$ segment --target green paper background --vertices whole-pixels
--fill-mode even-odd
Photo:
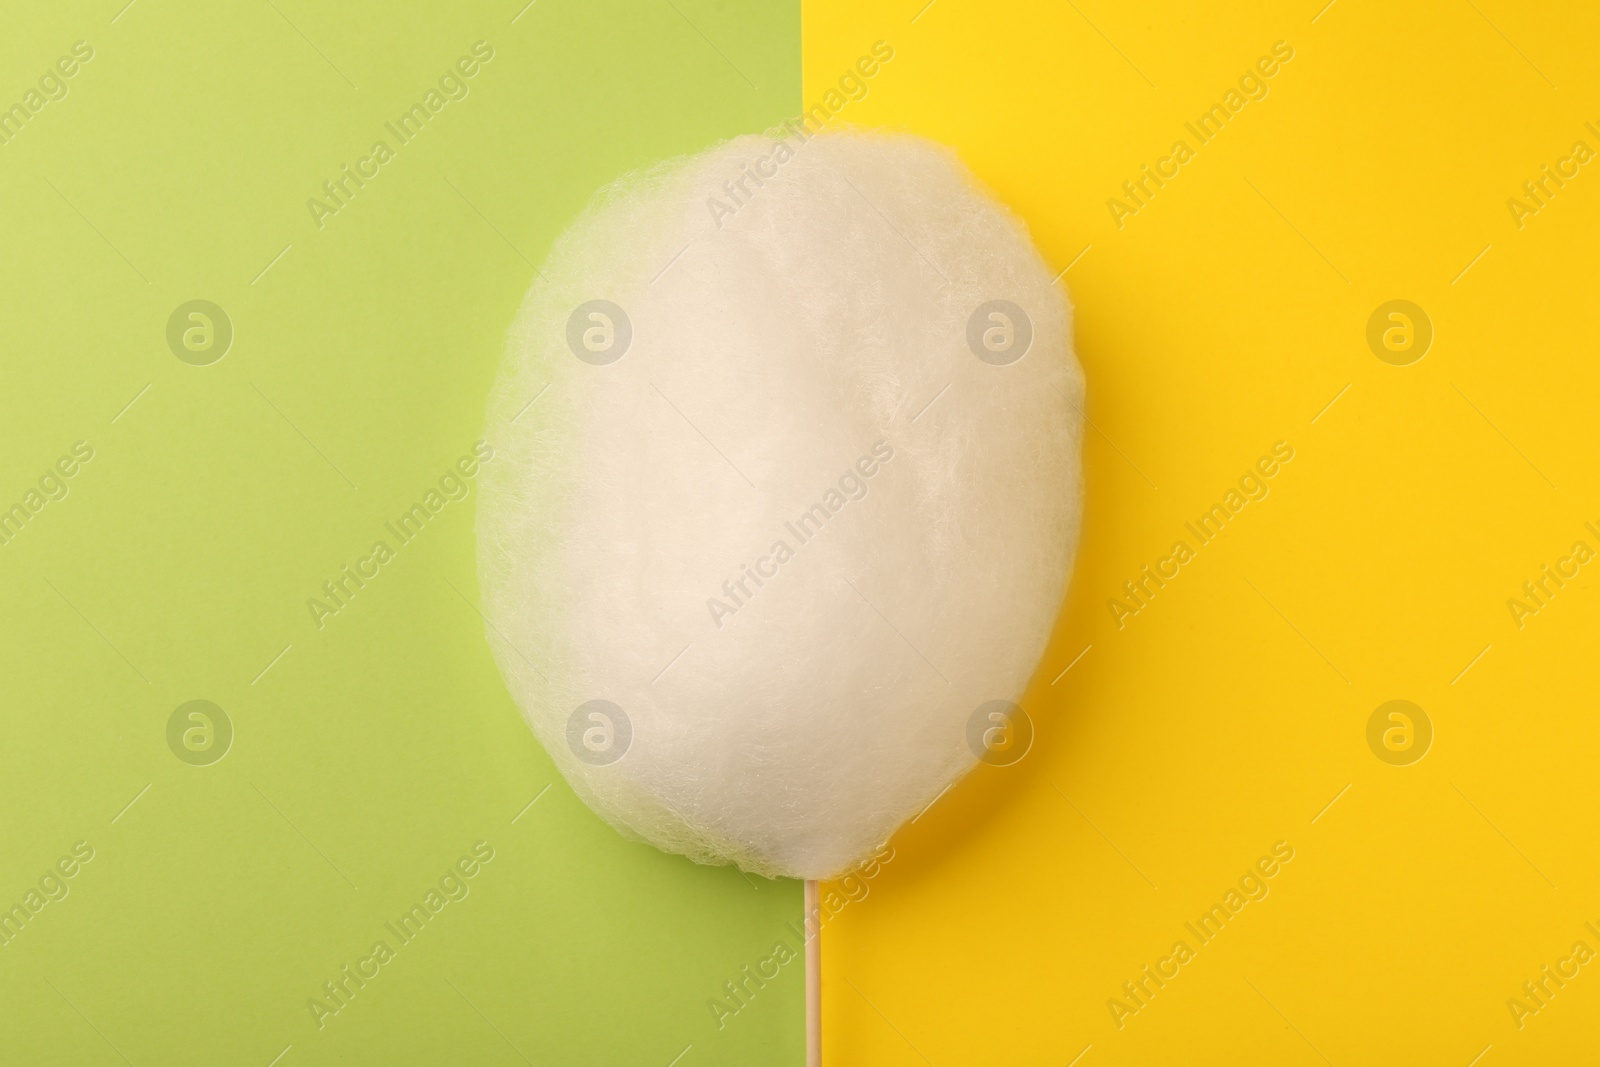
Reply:
[[[688,0],[328,7],[299,0],[7,5],[0,45],[0,106],[19,99],[78,40],[96,53],[0,152],[0,508],[19,501],[77,440],[95,454],[0,552],[0,908],[10,908],[79,840],[96,853],[0,952],[0,1061],[22,1064],[682,1064],[797,1063],[803,1056],[803,971],[791,964],[720,1030],[706,1004],[741,967],[766,957],[800,911],[800,886],[699,866],[623,840],[576,801],[528,730],[498,678],[476,609],[472,498],[448,505],[320,630],[305,601],[369,548],[477,439],[504,332],[548,245],[597,187],[624,170],[774,124],[799,110],[799,5]],[[496,856],[319,1031],[306,1002],[379,939],[478,840]],[[193,298],[220,304],[236,331],[226,358],[205,367],[181,363],[166,345],[168,315]],[[216,702],[236,729],[230,752],[208,767],[182,763],[167,745],[168,716],[192,698]],[[413,142],[398,148],[384,129],[479,39],[495,54]],[[396,156],[319,230],[305,202],[383,137]]]

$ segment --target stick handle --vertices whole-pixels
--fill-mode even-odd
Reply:
[[[819,921],[805,945],[806,989],[806,1067],[821,1067],[821,950]],[[817,880],[806,880],[804,884],[804,917],[802,929],[812,925],[812,916],[820,916],[820,894]]]

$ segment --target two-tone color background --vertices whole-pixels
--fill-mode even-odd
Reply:
[[[23,507],[0,543],[0,909],[22,908],[0,947],[0,1063],[29,1065],[602,1064],[691,1067],[801,1062],[803,981],[798,962],[758,988],[742,976],[794,937],[800,890],[628,845],[575,800],[521,721],[494,669],[476,605],[472,482],[320,627],[306,605],[473,450],[504,331],[546,248],[595,188],[621,171],[775,124],[821,102],[843,124],[902,127],[949,143],[1020,214],[1072,293],[1089,387],[1084,540],[1060,626],[1025,706],[1037,736],[1019,763],[982,767],[922,814],[825,927],[825,1050],[833,1064],[1577,1064],[1600,1033],[1597,662],[1600,531],[1595,313],[1600,192],[1600,15],[1580,4],[1436,3],[1173,4],[645,0],[421,5],[76,1],[5,7],[0,44],[0,149],[0,508]],[[348,167],[371,175],[335,214],[307,208]],[[441,105],[404,145],[385,128],[433,89]],[[408,942],[387,929],[433,890],[441,906]],[[871,79],[833,89],[880,40],[894,52]],[[339,1006],[323,990],[350,966],[372,974]],[[1205,541],[1190,528],[1216,504],[1228,520]]]

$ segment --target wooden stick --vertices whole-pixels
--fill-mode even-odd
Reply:
[[[813,917],[820,918],[820,896],[818,884],[815,880],[806,880],[804,884],[804,915],[802,929],[810,929],[810,935],[805,945],[806,977],[806,1067],[821,1067],[821,970],[820,921],[813,925]]]

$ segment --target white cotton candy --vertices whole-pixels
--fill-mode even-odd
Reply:
[[[1040,661],[1065,591],[1079,526],[1082,374],[1072,352],[1070,308],[1020,221],[986,191],[948,149],[906,134],[750,135],[622,179],[600,193],[556,243],[518,316],[491,404],[478,524],[480,577],[490,643],[510,691],[565,778],[591,807],[625,834],[704,863],[732,863],[761,875],[825,879],[863,859],[973,766],[987,741],[1014,743],[1007,720],[989,713],[1021,698]]]

